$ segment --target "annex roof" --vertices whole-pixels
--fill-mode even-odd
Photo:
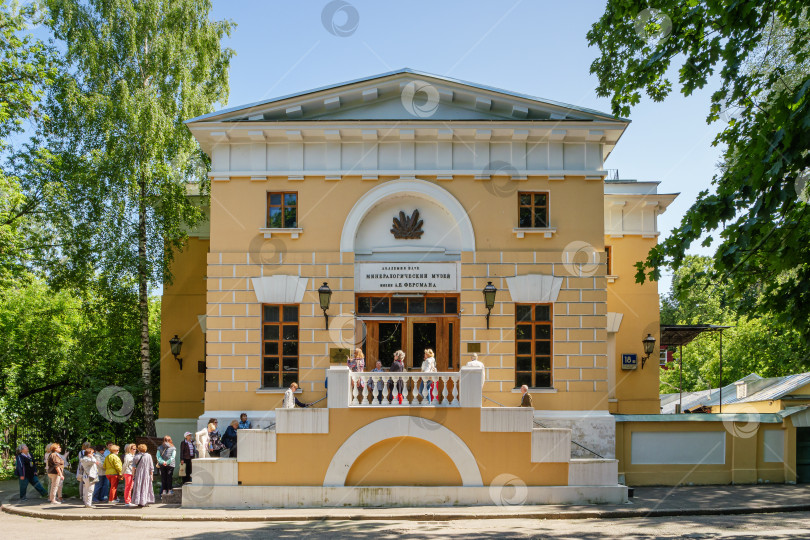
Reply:
[[[749,403],[782,399],[790,396],[796,391],[810,383],[810,372],[786,376],[767,378],[763,378],[756,374],[751,374],[722,388],[723,405],[738,403]],[[719,389],[710,389],[694,392],[683,392],[682,397],[682,410],[686,411],[701,406],[711,407],[719,404],[720,393]],[[662,414],[674,414],[675,406],[679,401],[679,393],[661,394]],[[738,384],[746,384],[745,397],[737,398],[737,388]],[[802,397],[810,399],[810,395],[802,395]]]
[[[660,346],[678,346],[688,344],[702,333],[707,332],[719,331],[731,327],[709,324],[700,324],[698,325],[661,325],[660,330]]]

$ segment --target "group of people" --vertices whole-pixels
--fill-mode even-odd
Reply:
[[[105,450],[98,449],[86,442],[82,448],[76,474],[80,489],[80,496],[86,507],[92,508],[94,502],[118,502],[130,507],[145,507],[154,502],[153,476],[156,466],[161,478],[161,494],[173,494],[172,480],[175,463],[176,450],[171,437],[167,435],[163,439],[163,443],[157,448],[155,461],[145,444],[125,444],[123,459],[119,456],[120,447],[112,442],[108,442]],[[123,480],[122,498],[118,500],[118,485]]]
[[[157,449],[154,460],[145,444],[125,444],[122,457],[119,446],[109,440],[105,446],[94,446],[86,441],[82,446],[75,476],[79,484],[79,495],[86,508],[94,508],[94,503],[115,502],[131,507],[144,507],[155,502],[153,475],[158,472],[161,479],[161,494],[173,494],[173,481],[177,452],[171,437],[167,435]],[[36,461],[32,456],[27,445],[23,444],[17,448],[16,471],[20,485],[20,501],[27,501],[27,490],[29,485],[55,505],[63,502],[62,491],[68,466],[68,453],[62,454],[60,443],[50,443],[45,448],[44,465],[48,475],[49,491],[45,490],[38,478]],[[180,456],[185,465],[184,482],[191,481],[191,460],[198,456],[193,440],[193,434],[186,431]],[[119,499],[119,486],[123,481],[123,488]]]
[[[242,413],[239,420],[233,420],[226,429],[224,435],[221,435],[218,430],[218,421],[215,417],[208,420],[207,429],[208,440],[206,450],[213,457],[225,457],[221,454],[227,450],[228,456],[233,458],[237,457],[238,450],[237,439],[237,430],[242,429],[251,429],[252,425],[248,418],[246,413]],[[182,459],[187,463],[186,470],[187,474],[191,475],[191,459],[196,456],[191,453],[196,451],[191,444],[188,448],[184,447],[183,450]]]
[[[365,372],[365,358],[361,349],[355,348],[347,363],[351,372]],[[425,349],[421,369],[422,373],[437,373],[435,354],[432,349]],[[383,391],[385,386],[382,379],[378,378],[375,385],[374,380],[358,381],[361,389],[365,384],[369,385],[372,395],[369,399],[374,400],[373,394],[376,389],[378,403],[383,403]],[[393,373],[404,372],[406,368],[404,364],[406,356],[403,350],[397,350],[393,356],[393,362],[387,371]],[[396,399],[402,404],[404,385],[402,380],[387,382],[388,400],[394,399],[393,390],[396,386]],[[428,398],[431,402],[434,398],[434,382],[428,381]],[[386,371],[382,366],[382,362],[378,360],[371,372],[381,373]],[[423,394],[425,382],[419,381],[419,393]]]

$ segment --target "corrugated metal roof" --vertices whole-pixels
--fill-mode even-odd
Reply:
[[[755,374],[751,374],[722,388],[722,401],[723,405],[738,403],[750,403],[780,399],[806,385],[810,384],[810,372],[805,373],[771,378],[763,378]],[[682,407],[684,411],[701,406],[712,407],[720,404],[720,393],[718,389],[683,393]],[[662,414],[675,414],[675,405],[679,402],[677,393],[673,394],[661,395]],[[745,382],[748,386],[747,396],[743,398],[737,398],[737,382]]]
[[[810,383],[810,372],[777,378],[777,382],[767,387],[752,394],[749,392],[748,396],[742,401],[749,402],[779,399]]]

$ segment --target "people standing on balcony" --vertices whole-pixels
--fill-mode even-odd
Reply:
[[[222,438],[222,441],[225,447],[229,449],[229,453],[228,457],[234,458],[237,457],[237,431],[239,424],[238,420],[233,420],[227,428]]]
[[[404,367],[405,353],[401,350],[397,350],[394,354],[394,358],[391,366],[389,372],[395,373],[404,372],[405,368]],[[402,392],[404,388],[403,380],[398,379],[396,383],[397,395],[397,399],[400,405],[402,402]],[[388,386],[389,400],[393,401],[393,391],[394,385],[393,381],[389,381]]]
[[[249,421],[246,413],[241,413],[240,417],[240,421],[238,423],[238,429],[251,429],[252,425],[250,421]]]
[[[351,372],[363,372],[365,368],[365,362],[364,355],[361,349],[355,348],[351,357],[347,360],[347,364]],[[361,378],[357,383],[358,392],[362,392],[364,384]],[[355,383],[353,379],[351,381],[351,390],[353,395],[355,387]]]
[[[347,364],[351,371],[356,372],[363,372],[365,368],[365,362],[364,355],[361,349],[355,348],[352,356],[348,359]]]
[[[521,407],[526,407],[533,408],[533,405],[531,396],[528,392],[528,385],[522,385],[520,389],[522,395],[521,402]]]
[[[290,386],[285,392],[283,400],[283,408],[288,409],[292,409],[296,407],[296,406],[300,407],[305,408],[309,406],[309,404],[302,402],[297,399],[294,394],[298,387],[297,383],[293,382]]]
[[[128,506],[133,506],[144,507],[155,501],[153,485],[154,463],[152,457],[148,452],[146,444],[139,444],[137,447],[138,452],[133,459],[134,473],[133,478],[132,501]]]
[[[377,380],[375,385],[371,378],[369,379],[368,384],[371,390],[372,394],[374,390],[374,386],[376,386],[378,403],[382,404],[383,394],[383,386],[382,376],[378,376]],[[381,361],[377,360],[375,366],[375,368],[370,371],[378,374],[384,372]],[[373,401],[373,395],[369,398],[369,402]]]
[[[424,373],[432,373],[437,372],[434,350],[430,349],[424,349],[424,359],[421,366],[421,371]],[[434,385],[433,381],[428,381],[428,395],[429,402],[433,400],[433,395]],[[420,394],[423,394],[424,380],[420,382],[419,388]]]
[[[211,457],[220,457],[220,453],[225,447],[222,441],[219,433],[217,427],[218,422],[216,418],[209,419],[208,428],[208,438],[207,449]]]

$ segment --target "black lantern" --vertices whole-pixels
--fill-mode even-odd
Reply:
[[[327,283],[328,282],[323,282],[323,284],[318,290],[320,306],[324,313],[325,319],[325,328],[328,329],[328,317],[327,310],[329,309],[332,292]]]
[[[645,355],[642,359],[642,370],[646,361],[652,354],[654,352],[656,341],[655,337],[648,333],[648,334],[642,341],[644,353]]]
[[[489,320],[491,311],[494,306],[497,289],[492,283],[493,282],[489,281],[482,291],[484,298],[485,306],[488,311],[486,317],[487,330],[489,328]]]
[[[182,358],[179,357],[183,343],[176,333],[175,336],[169,340],[172,355],[174,356],[175,360],[177,360],[180,368],[182,371]]]

